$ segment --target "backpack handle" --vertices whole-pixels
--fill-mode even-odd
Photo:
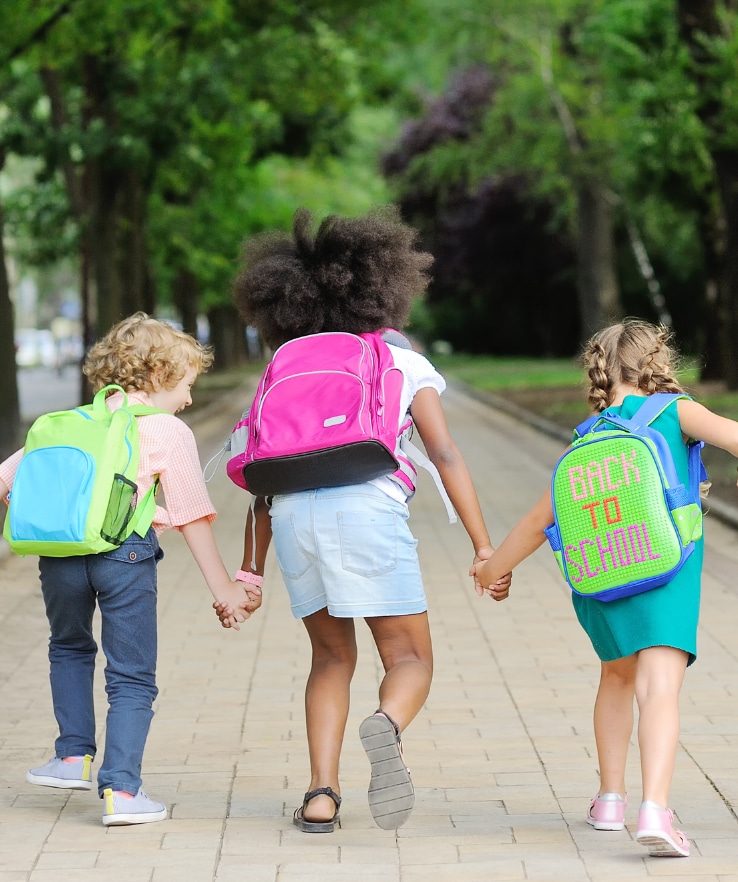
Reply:
[[[108,384],[99,390],[94,396],[92,405],[94,412],[103,413],[106,408],[105,402],[110,390],[116,390],[121,392],[124,398],[123,407],[127,407],[128,401],[127,394],[123,387],[117,384]]]

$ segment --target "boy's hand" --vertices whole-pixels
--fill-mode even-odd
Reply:
[[[250,617],[252,609],[257,609],[261,603],[260,592],[256,586],[249,586],[249,592],[245,590],[244,583],[236,581],[227,583],[219,592],[213,606],[223,627],[240,630],[239,625]],[[259,593],[258,602],[254,605],[255,601],[251,596],[251,591]]]
[[[234,628],[240,631],[239,624],[246,620],[262,605],[262,593],[260,588],[252,584],[237,581],[229,584],[237,586],[235,597],[231,596],[226,600],[222,595],[212,604],[221,623],[224,628]]]

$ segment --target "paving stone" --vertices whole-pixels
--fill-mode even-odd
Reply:
[[[97,793],[72,793],[26,785],[25,770],[50,758],[56,733],[48,688],[47,632],[34,559],[3,557],[0,561],[0,708],[0,882],[354,882],[605,882],[656,879],[660,882],[738,882],[738,768],[738,579],[738,533],[706,517],[707,544],[698,661],[687,673],[682,698],[682,736],[672,797],[680,821],[694,845],[689,860],[651,859],[633,839],[641,788],[635,735],[628,760],[629,808],[624,832],[597,832],[583,818],[599,782],[591,720],[600,667],[573,614],[569,594],[547,549],[537,552],[515,575],[510,599],[501,605],[475,595],[467,575],[472,550],[461,526],[449,526],[433,485],[423,477],[410,514],[426,579],[435,654],[435,677],[429,700],[403,738],[416,792],[416,808],[408,823],[398,831],[379,830],[373,822],[365,799],[370,770],[358,738],[358,723],[376,707],[381,665],[367,629],[357,622],[359,655],[341,767],[343,827],[333,834],[306,835],[291,824],[309,779],[303,696],[310,654],[303,626],[292,617],[273,554],[268,559],[262,609],[236,633],[218,627],[203,580],[179,535],[166,534],[160,577],[160,692],[142,771],[147,792],[169,805],[171,818],[156,824],[104,829]],[[474,475],[493,539],[497,543],[544,489],[561,445],[452,389],[445,397],[449,423]],[[229,483],[222,469],[209,486],[219,512],[215,533],[230,567],[239,564],[247,496]],[[242,405],[234,401],[233,414],[194,424],[204,462],[215,452]],[[94,687],[99,710],[98,742],[103,746],[105,697],[101,668]]]

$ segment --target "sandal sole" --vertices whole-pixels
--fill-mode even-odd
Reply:
[[[409,772],[402,759],[394,727],[387,718],[381,715],[374,715],[365,719],[360,725],[359,732],[362,745],[370,762],[371,776],[368,792],[369,809],[375,822],[381,829],[392,830],[397,829],[409,819],[414,806],[414,791]]]
[[[310,833],[333,833],[336,823],[340,828],[340,819],[336,816],[330,821],[310,821],[301,817],[293,817],[293,823],[301,832]]]
[[[608,822],[596,821],[590,817],[586,817],[585,819],[590,826],[599,831],[620,831],[624,830],[625,826],[624,822]]]
[[[674,840],[666,834],[660,831],[654,830],[643,830],[636,833],[636,841],[640,844],[649,849],[649,855],[659,857],[689,857],[689,847],[683,848]]]

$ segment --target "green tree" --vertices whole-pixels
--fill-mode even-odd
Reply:
[[[456,182],[472,189],[486,179],[523,177],[533,197],[556,207],[554,223],[567,230],[577,245],[580,307],[583,333],[633,308],[668,323],[675,308],[691,340],[695,340],[695,305],[703,301],[703,290],[689,292],[691,311],[666,301],[657,270],[685,285],[700,274],[703,263],[700,232],[703,214],[710,211],[712,166],[696,111],[695,93],[685,72],[685,53],[676,29],[671,0],[601,0],[585,3],[580,0],[502,0],[494,5],[470,2],[443,21],[459,50],[457,58],[486,63],[498,83],[487,117],[469,138],[449,139],[413,164],[410,174],[445,184]],[[622,291],[624,277],[632,291],[635,272],[639,273],[640,302]],[[627,262],[623,246],[631,251]]]
[[[14,120],[12,150],[44,159],[44,176],[60,175],[64,181],[70,212],[78,227],[83,300],[92,334],[136,308],[152,310],[157,298],[168,297],[170,288],[189,328],[202,298],[224,308],[228,303],[225,266],[232,272],[238,242],[233,237],[235,195],[248,181],[248,171],[274,153],[302,162],[309,156],[314,170],[346,152],[351,115],[367,98],[362,53],[371,51],[363,29],[392,26],[389,0],[368,1],[358,12],[353,3],[291,2],[272,0],[257,6],[244,0],[161,0],[69,0],[60,15],[50,15],[49,5],[20,1],[28,32],[9,75],[14,87],[5,98]],[[165,240],[149,235],[152,222]]]
[[[13,308],[11,302],[4,247],[4,216],[2,203],[0,200],[0,415],[0,459],[4,459],[17,448],[20,431],[20,410],[15,357]],[[0,172],[5,164],[5,151],[0,149]]]
[[[677,14],[680,33],[690,53],[692,63],[690,71],[695,88],[697,114],[704,127],[707,146],[713,163],[714,177],[719,204],[718,212],[704,212],[702,225],[707,254],[714,258],[716,283],[714,322],[717,334],[719,372],[727,381],[730,389],[738,389],[738,365],[734,356],[735,342],[738,336],[738,126],[736,122],[738,111],[738,10],[731,0],[677,0]]]

